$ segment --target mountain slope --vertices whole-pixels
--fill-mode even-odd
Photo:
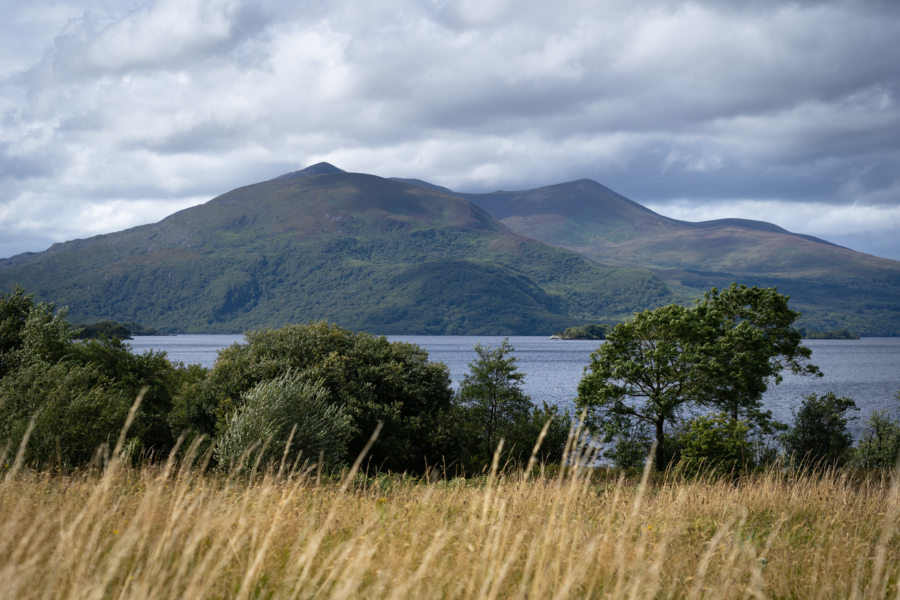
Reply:
[[[766,222],[741,219],[726,219],[695,223],[666,218],[588,179],[530,190],[463,195],[516,232],[561,248],[573,250],[600,264],[653,269],[685,302],[712,286],[724,286],[735,280],[750,285],[775,286],[791,296],[794,306],[805,313],[802,324],[813,329],[850,328],[867,335],[900,335],[900,262],[859,253],[814,237],[793,233]]]
[[[41,253],[20,255],[0,261],[0,287],[7,290],[17,281],[40,298],[68,305],[73,322],[106,319],[137,322],[163,330],[189,332],[230,332],[312,319],[327,319],[348,327],[384,333],[545,334],[577,321],[618,319],[646,306],[672,301],[667,285],[646,270],[602,267],[570,251],[549,246],[514,232],[466,199],[445,191],[369,175],[344,172],[330,165],[321,164],[271,180],[236,189],[204,204],[174,214],[156,223],[102,236],[58,244]]]

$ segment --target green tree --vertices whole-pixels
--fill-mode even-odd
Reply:
[[[807,395],[796,414],[793,426],[781,438],[787,452],[792,455],[811,464],[838,465],[843,464],[847,459],[853,440],[847,428],[848,421],[853,418],[847,415],[849,410],[858,410],[854,400],[844,397],[837,397],[832,391],[820,396],[813,394]]]
[[[144,397],[128,436],[129,447],[136,453],[151,453],[156,456],[166,456],[173,443],[166,420],[181,373],[160,353],[147,353],[141,356],[134,355],[118,340],[94,340],[86,342],[72,342],[72,328],[65,319],[65,310],[57,311],[52,303],[34,303],[33,298],[18,287],[14,293],[0,296],[0,312],[3,316],[3,374],[0,378],[0,438],[16,450],[30,421],[35,423],[26,450],[27,463],[37,466],[75,467],[88,463],[100,446],[116,442],[131,405],[143,389]]]
[[[476,357],[469,365],[469,370],[460,384],[457,394],[458,401],[468,409],[469,417],[476,429],[476,437],[483,456],[488,458],[492,456],[502,438],[510,442],[510,434],[517,424],[527,420],[533,407],[530,398],[520,389],[525,376],[516,367],[516,357],[512,355],[513,348],[505,338],[500,346],[492,349],[480,345],[475,346]]]
[[[874,411],[867,420],[856,451],[856,461],[862,468],[894,468],[900,455],[900,421],[893,420],[888,416],[887,411]]]
[[[249,332],[246,344],[235,344],[221,351],[215,364],[192,398],[182,398],[170,421],[175,432],[186,430],[213,436],[221,435],[229,418],[244,403],[244,395],[258,384],[292,373],[301,381],[311,383],[320,382],[332,403],[344,407],[353,420],[354,433],[347,446],[348,457],[355,457],[363,448],[379,422],[383,423],[381,434],[370,452],[369,463],[375,467],[398,471],[422,471],[429,465],[439,464],[453,454],[453,424],[448,417],[452,404],[449,374],[445,365],[428,362],[428,354],[419,347],[360,332],[353,332],[322,322]]]
[[[33,307],[33,296],[27,295],[21,286],[16,285],[12,293],[0,292],[0,379],[14,367],[15,354],[22,344],[22,331],[29,313]]]
[[[703,340],[696,311],[677,305],[669,305],[638,313],[632,321],[617,325],[607,336],[607,341],[593,353],[585,374],[578,387],[577,407],[588,410],[587,423],[595,431],[601,434],[604,442],[617,442],[618,454],[632,456],[632,451],[624,452],[624,446],[633,445],[628,440],[641,439],[655,439],[657,446],[657,469],[663,469],[669,458],[666,447],[666,426],[676,422],[683,407],[696,397],[699,381],[695,368],[698,357],[696,349]],[[615,451],[608,457],[616,459]]]
[[[220,468],[234,469],[244,456],[249,466],[257,464],[263,469],[278,463],[284,458],[288,468],[297,460],[304,457],[312,461],[319,461],[320,454],[325,464],[337,464],[344,458],[347,444],[353,433],[351,418],[343,407],[329,402],[327,390],[320,384],[300,381],[288,373],[280,377],[262,382],[245,394],[242,405],[230,416],[216,445],[216,457]]]
[[[16,369],[29,359],[37,357],[52,362],[56,361],[63,357],[73,337],[71,327],[65,319],[66,312],[65,308],[57,310],[53,303],[35,303],[32,294],[27,294],[18,284],[12,293],[0,292],[0,378]]]
[[[517,423],[510,435],[510,449],[512,458],[520,465],[524,465],[529,459],[543,429],[547,427],[544,439],[542,440],[535,457],[540,463],[549,464],[560,464],[564,458],[565,449],[569,438],[572,419],[568,411],[560,411],[558,407],[542,402],[541,406],[533,405],[527,417]]]
[[[762,398],[770,382],[780,383],[784,369],[796,374],[821,376],[819,369],[808,362],[812,351],[801,345],[801,332],[792,326],[800,314],[789,308],[787,296],[778,293],[775,288],[750,287],[734,284],[721,291],[715,288],[709,290],[697,304],[697,317],[703,328],[702,345],[698,350],[701,357],[697,364],[695,377],[699,379],[698,398],[703,404],[728,414],[733,421],[743,420],[766,435],[784,426],[774,421],[771,412],[763,408]]]
[[[756,447],[749,435],[750,428],[747,422],[735,420],[728,414],[720,413],[696,417],[688,421],[684,430],[678,438],[680,453],[679,467],[688,473],[714,473],[724,475],[736,475],[755,465]]]
[[[610,458],[625,457],[631,462],[638,450],[650,439],[657,443],[657,467],[661,469],[674,457],[667,445],[666,428],[677,424],[683,409],[690,406],[693,411],[705,406],[727,414],[734,422],[743,421],[761,433],[770,433],[780,426],[762,406],[762,397],[770,380],[779,381],[783,370],[812,375],[819,374],[818,368],[807,363],[811,351],[800,345],[800,333],[792,326],[798,314],[788,308],[788,299],[773,288],[762,289],[734,284],[722,291],[713,288],[692,308],[670,305],[636,314],[633,321],[618,325],[607,337],[607,341],[594,354],[579,388],[577,405],[590,410],[589,425],[603,434],[604,442],[615,442]]]

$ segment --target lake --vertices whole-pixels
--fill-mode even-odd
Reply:
[[[863,338],[859,340],[805,340],[804,344],[812,350],[812,362],[822,369],[824,376],[820,378],[799,377],[787,374],[779,386],[771,386],[764,399],[766,405],[778,420],[789,423],[793,420],[792,413],[804,395],[811,393],[822,394],[829,391],[854,399],[861,409],[850,425],[851,432],[858,434],[866,417],[874,410],[887,410],[893,418],[900,418],[900,404],[894,396],[900,389],[900,338]],[[544,401],[572,409],[577,387],[591,354],[602,342],[550,340],[546,337],[513,336],[508,338],[515,351],[520,371],[525,374],[524,390],[537,402]],[[165,351],[170,360],[209,367],[215,362],[219,350],[235,342],[243,341],[243,335],[221,335],[137,336],[128,342],[133,352],[141,353],[150,349]],[[430,360],[447,364],[454,387],[463,378],[471,361],[475,358],[474,345],[498,346],[505,337],[499,336],[387,336],[390,340],[417,344],[428,352]]]

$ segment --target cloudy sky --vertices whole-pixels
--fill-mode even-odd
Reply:
[[[462,191],[519,189],[590,177],[666,215],[693,221],[730,216],[765,220],[875,254],[900,259],[900,3],[895,0],[800,1],[470,0],[328,0],[0,0],[0,256],[45,249],[52,243],[151,222],[229,190],[325,160],[350,171],[424,179]]]

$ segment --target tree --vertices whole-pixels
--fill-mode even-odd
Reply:
[[[568,435],[570,419],[567,413],[561,414],[557,409],[544,403],[538,408],[521,388],[525,375],[518,370],[513,348],[505,338],[497,348],[488,348],[479,344],[475,346],[476,357],[469,365],[469,371],[460,384],[456,397],[469,428],[469,443],[475,448],[468,448],[469,466],[475,468],[489,464],[501,440],[504,440],[504,458],[520,464],[528,460],[542,430],[549,420],[547,433],[536,456],[544,462],[557,462],[561,459]]]
[[[615,448],[607,456],[632,458],[645,441],[655,440],[657,445],[657,467],[662,469],[673,456],[666,446],[666,427],[676,424],[684,408],[710,407],[726,414],[734,421],[743,421],[763,433],[770,433],[779,426],[762,406],[762,396],[771,380],[780,381],[782,370],[814,375],[820,373],[816,367],[807,363],[811,351],[800,345],[800,334],[792,325],[799,314],[788,308],[788,299],[773,288],[762,289],[734,284],[721,292],[713,287],[693,308],[670,305],[636,314],[634,320],[618,325],[607,337],[607,342],[592,355],[588,370],[579,387],[577,405],[590,410],[589,425],[603,434],[605,442],[615,442]]]
[[[439,464],[452,453],[452,423],[448,424],[452,401],[449,374],[446,365],[428,362],[428,354],[419,347],[360,332],[352,332],[322,321],[248,332],[246,344],[235,344],[221,351],[215,364],[193,397],[183,399],[176,408],[171,424],[177,433],[186,430],[215,437],[222,434],[230,418],[245,402],[245,394],[259,384],[292,373],[300,382],[321,383],[331,403],[344,407],[352,419],[354,432],[347,445],[347,458],[353,458],[362,450],[379,422],[384,423],[380,435],[368,456],[373,466],[398,471],[423,471],[427,466]]]
[[[245,394],[243,403],[229,418],[217,442],[216,457],[220,468],[235,469],[243,456],[249,465],[258,464],[262,469],[276,464],[284,458],[288,468],[299,458],[304,457],[314,462],[319,460],[320,452],[324,464],[337,464],[344,458],[347,443],[353,433],[351,418],[343,407],[329,402],[328,393],[321,384],[300,381],[288,373],[278,378],[264,381]]]
[[[576,405],[581,409],[588,409],[587,422],[592,429],[602,434],[604,443],[617,440],[617,448],[635,438],[655,439],[657,446],[657,469],[663,469],[668,458],[665,441],[666,426],[675,422],[685,404],[690,403],[697,394],[697,386],[701,383],[696,371],[697,349],[703,339],[695,310],[676,305],[669,305],[638,313],[632,321],[617,325],[607,336],[607,341],[593,353],[585,375],[579,385]]]
[[[57,310],[53,303],[35,303],[32,294],[26,294],[23,288],[17,285],[12,293],[0,292],[0,378],[17,368],[30,357],[38,357],[53,362],[61,359],[73,337],[71,327],[65,319],[66,312],[65,308]]]
[[[26,463],[37,466],[77,467],[88,463],[101,445],[115,443],[131,406],[143,389],[143,400],[127,438],[128,447],[136,453],[152,453],[157,457],[166,456],[173,443],[166,420],[181,373],[160,353],[133,354],[118,340],[111,339],[74,342],[64,309],[57,311],[52,303],[34,303],[33,298],[18,288],[13,294],[0,296],[0,313],[3,317],[0,394],[0,438],[14,447],[19,445],[29,424],[34,424],[26,449]]]
[[[679,437],[680,455],[679,465],[686,473],[714,473],[722,475],[736,475],[753,466],[756,458],[756,448],[749,436],[750,428],[746,421],[733,420],[730,415],[720,413],[700,416],[690,420]]]
[[[516,367],[516,358],[512,356],[513,348],[505,338],[499,347],[491,349],[479,344],[475,346],[476,357],[469,365],[469,371],[464,377],[457,393],[458,401],[468,409],[471,421],[475,424],[478,443],[485,457],[491,458],[501,438],[509,438],[509,434],[517,423],[527,419],[533,406],[530,399],[520,388],[525,376]]]
[[[856,461],[862,468],[891,468],[895,467],[900,456],[900,421],[893,420],[888,416],[887,411],[874,411],[867,420],[856,451]]]
[[[801,345],[801,332],[792,325],[800,315],[788,307],[788,297],[778,293],[775,288],[749,287],[733,283],[721,292],[716,287],[706,292],[696,307],[698,319],[704,329],[696,377],[702,378],[698,399],[703,404],[728,414],[733,421],[743,420],[766,435],[783,426],[772,420],[771,412],[762,407],[762,398],[771,380],[779,384],[786,369],[796,374],[821,376],[819,369],[808,362],[812,351]]]
[[[844,397],[837,397],[832,391],[820,396],[813,394],[806,395],[800,409],[796,414],[793,426],[781,439],[788,453],[812,464],[839,465],[846,461],[853,440],[847,428],[848,421],[854,417],[847,416],[848,410],[858,410],[854,400]]]

